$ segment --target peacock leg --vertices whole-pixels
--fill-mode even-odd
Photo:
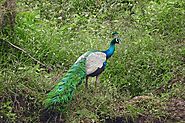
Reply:
[[[97,84],[99,81],[99,75],[97,75],[96,78],[95,84],[95,88],[97,88]]]
[[[88,88],[88,77],[86,75],[86,80],[85,85],[86,91]]]

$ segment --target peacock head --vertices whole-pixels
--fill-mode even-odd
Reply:
[[[113,39],[111,42],[111,44],[121,44],[121,40],[118,36],[118,32],[114,32],[112,33]]]

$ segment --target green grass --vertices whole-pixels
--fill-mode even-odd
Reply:
[[[90,87],[86,92],[83,83],[76,91],[72,101],[64,105],[66,111],[62,113],[62,118],[67,122],[104,122],[108,119],[113,119],[117,117],[121,117],[125,120],[129,121],[131,120],[135,121],[142,118],[147,122],[158,120],[168,122],[169,120],[182,121],[185,119],[172,118],[171,114],[166,110],[171,99],[177,98],[185,100],[185,91],[183,79],[185,74],[185,66],[184,62],[185,56],[184,39],[185,29],[184,31],[185,18],[183,17],[185,2],[176,0],[172,1],[163,0],[163,2],[157,1],[138,2],[134,1],[130,2],[111,1],[107,3],[104,1],[95,2],[91,0],[85,2],[77,1],[71,1],[53,2],[45,0],[43,4],[35,1],[25,4],[25,0],[18,1],[15,31],[13,36],[6,36],[2,33],[1,38],[8,40],[27,51],[33,57],[53,68],[53,72],[47,73],[46,69],[42,68],[31,59],[27,55],[5,43],[0,42],[0,68],[0,119],[5,122],[39,122],[39,118],[43,109],[43,101],[49,91],[54,87],[57,80],[66,72],[79,56],[85,52],[93,49],[104,50],[108,47],[111,40],[111,32],[118,31],[122,40],[122,44],[116,47],[115,53],[108,62],[107,68],[100,78],[100,82],[97,89],[94,88],[94,79],[90,80]],[[170,86],[169,81],[176,78],[182,79]]]

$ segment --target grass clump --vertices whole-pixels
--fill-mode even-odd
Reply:
[[[17,9],[16,24],[14,30],[14,35],[6,35],[2,33],[1,39],[7,40],[23,49],[34,58],[35,58],[53,69],[49,74],[46,69],[36,63],[26,54],[14,48],[6,42],[0,41],[0,98],[0,109],[1,121],[6,122],[41,122],[40,117],[43,106],[43,100],[48,92],[55,86],[56,82],[69,68],[81,54],[92,49],[103,50],[107,48],[111,39],[111,32],[116,31],[120,32],[120,37],[122,37],[122,45],[116,47],[115,55],[109,60],[105,71],[100,78],[100,82],[96,91],[93,85],[93,78],[91,81],[90,87],[86,92],[83,85],[76,90],[73,100],[65,105],[65,112],[61,114],[61,117],[57,116],[50,120],[52,123],[56,119],[61,122],[116,122],[120,121],[133,122],[152,122],[184,121],[183,117],[183,113],[179,114],[180,106],[183,110],[183,105],[176,105],[178,102],[183,104],[185,99],[184,82],[185,68],[184,27],[184,11],[185,2],[180,0],[170,1],[109,1],[108,3],[104,1],[95,2],[91,0],[85,1],[52,1],[44,0],[42,4],[36,0],[31,2],[22,0],[17,2]],[[175,107],[175,109],[168,108]]]

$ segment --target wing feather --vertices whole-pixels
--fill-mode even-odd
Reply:
[[[99,68],[102,68],[103,64],[106,60],[106,54],[102,52],[95,52],[91,53],[88,57],[87,55],[86,62],[86,74],[88,75],[94,72]]]

